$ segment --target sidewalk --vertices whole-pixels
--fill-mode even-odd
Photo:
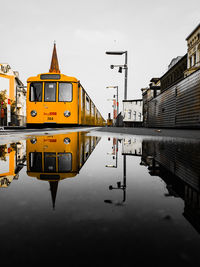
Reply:
[[[134,135],[149,136],[169,137],[180,138],[188,138],[198,140],[200,140],[200,129],[165,129],[159,128],[161,129],[155,128],[143,128],[136,127],[138,128],[128,127],[103,127],[97,130],[98,131],[105,132],[118,133]]]

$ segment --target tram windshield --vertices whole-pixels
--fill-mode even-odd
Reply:
[[[58,153],[58,172],[67,172],[71,171],[72,167],[72,154],[70,153]]]
[[[56,153],[48,152],[49,153],[44,153],[44,172],[54,172],[52,173],[56,172]]]
[[[30,101],[35,102],[41,102],[42,100],[42,82],[33,82],[35,83],[31,83],[30,88]]]
[[[47,82],[45,83],[44,94],[44,101],[47,102],[55,102],[56,100],[56,82]]]
[[[72,100],[72,85],[71,83],[67,83],[61,82],[63,83],[59,83],[59,94],[58,101],[63,102],[71,102]]]
[[[29,154],[29,167],[31,172],[42,172],[42,153],[40,152],[32,152],[30,153]]]
[[[45,152],[44,154],[40,152],[33,152],[29,153],[29,167],[31,172],[35,172],[58,173],[56,172],[61,173],[70,172],[72,169],[72,154],[68,152],[69,153],[57,153],[57,154],[54,152]],[[44,157],[44,170],[43,172],[42,163]],[[56,166],[58,166],[58,171],[56,167]]]

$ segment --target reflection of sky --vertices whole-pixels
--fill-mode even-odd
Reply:
[[[59,182],[56,201],[55,210],[52,209],[51,197],[49,189],[49,183],[32,177],[28,177],[26,173],[26,166],[21,170],[18,180],[13,180],[9,187],[5,190],[0,190],[0,212],[1,216],[0,227],[4,229],[2,243],[6,247],[8,236],[14,246],[20,248],[26,241],[27,237],[35,244],[37,238],[38,245],[47,244],[51,238],[54,242],[58,237],[60,243],[67,245],[65,238],[70,236],[71,243],[75,242],[74,240],[79,239],[89,244],[91,239],[97,240],[103,237],[109,244],[110,240],[115,240],[110,248],[111,254],[116,246],[127,243],[132,245],[133,250],[141,249],[145,251],[155,249],[160,255],[164,255],[164,251],[168,251],[169,257],[175,259],[175,250],[177,255],[186,255],[190,259],[197,257],[196,251],[200,244],[200,240],[199,235],[190,224],[183,216],[184,202],[181,198],[169,197],[164,197],[167,192],[166,185],[162,179],[156,176],[150,176],[146,166],[141,166],[141,157],[136,156],[126,156],[126,180],[127,184],[126,193],[126,201],[123,206],[115,205],[118,201],[122,200],[122,190],[109,190],[110,185],[115,186],[118,181],[123,181],[123,168],[122,143],[118,143],[119,147],[117,168],[106,168],[105,165],[110,161],[116,162],[108,152],[112,151],[113,140],[108,141],[107,136],[103,136],[98,144],[86,162],[81,169],[79,174],[73,178],[63,180]],[[111,204],[104,203],[104,199],[110,199],[114,202]],[[76,243],[76,248],[78,251],[80,243]],[[51,237],[48,235],[51,231]]]

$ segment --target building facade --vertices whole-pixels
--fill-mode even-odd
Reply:
[[[200,41],[199,39],[200,23],[188,37],[187,39],[189,47],[187,54],[181,57],[179,56],[173,59],[168,66],[168,70],[160,79],[160,86],[157,88],[159,93],[155,93],[156,86],[151,84],[146,90],[142,89],[144,108],[143,107],[144,125],[146,127],[173,128],[200,128],[200,72],[199,55]],[[150,97],[147,97],[149,93]]]
[[[19,74],[17,71],[13,71],[10,66],[10,65],[6,63],[2,63],[1,65],[0,63],[0,83],[1,105],[1,126],[7,126],[14,125],[21,126],[25,125],[26,111],[26,91],[23,83],[19,78]]]
[[[123,120],[124,126],[129,126],[127,127],[136,126],[141,126],[143,121],[143,117],[142,113],[143,107],[143,100],[141,99],[137,99],[133,100],[123,100]]]
[[[195,29],[190,33],[186,39],[187,43],[187,69],[185,72],[185,76],[187,76],[189,75],[195,71],[200,68],[200,22]]]

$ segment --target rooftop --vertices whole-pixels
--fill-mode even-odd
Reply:
[[[200,22],[195,29],[190,33],[186,39],[186,41],[190,38],[193,33],[200,27]]]

